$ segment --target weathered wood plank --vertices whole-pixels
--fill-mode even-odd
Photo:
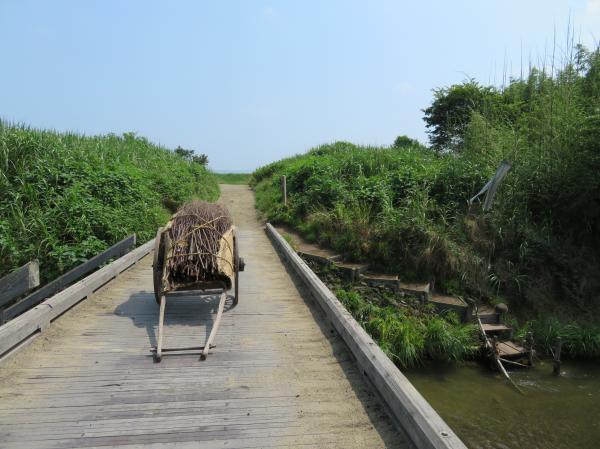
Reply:
[[[94,270],[112,258],[117,258],[127,253],[131,248],[135,247],[136,240],[136,236],[132,235],[122,240],[101,253],[74,268],[58,278],[50,282],[12,306],[6,309],[4,313],[4,320],[8,320],[24,312],[49,297],[59,292],[78,279]]]
[[[276,247],[306,285],[325,312],[356,358],[358,364],[377,390],[396,419],[418,448],[443,449],[467,449],[458,437],[392,362],[326,286],[276,230],[273,226],[267,223],[266,231]]]
[[[38,286],[40,282],[39,275],[39,264],[37,260],[30,262],[15,270],[0,279],[0,308],[13,300],[17,297],[26,293],[30,290]]]

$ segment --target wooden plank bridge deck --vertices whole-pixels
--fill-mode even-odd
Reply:
[[[255,216],[252,192],[245,186],[222,186],[222,202],[229,207],[239,228],[241,254],[248,264],[241,276],[240,305],[227,308],[212,351],[206,361],[199,361],[199,354],[165,355],[161,364],[155,364],[148,349],[155,344],[158,310],[152,291],[151,254],[55,322],[32,343],[0,363],[0,448],[179,448],[335,447],[340,448],[410,447],[405,435],[398,433],[364,381],[341,338],[321,318],[322,313],[291,279]],[[210,329],[218,299],[201,301],[177,297],[167,304],[165,346],[196,346],[202,344]]]

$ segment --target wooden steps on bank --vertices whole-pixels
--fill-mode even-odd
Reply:
[[[485,338],[493,345],[495,344],[497,356],[502,359],[513,360],[526,359],[530,351],[513,341],[513,329],[505,324],[501,323],[501,313],[489,306],[481,306],[477,312],[476,316],[481,324],[480,327]]]
[[[388,290],[396,294],[408,295],[416,298],[421,302],[433,305],[438,313],[455,312],[463,322],[478,322],[485,350],[499,371],[512,382],[504,365],[515,367],[526,367],[531,365],[531,359],[532,351],[513,341],[513,329],[501,322],[501,312],[489,305],[482,305],[475,309],[461,297],[434,292],[431,283],[405,282],[397,274],[381,273],[372,270],[368,264],[346,262],[341,255],[331,250],[305,241],[299,234],[288,228],[276,228],[288,240],[295,251],[304,259],[313,261],[321,265],[334,265],[349,282],[361,282],[370,287]]]
[[[356,263],[344,261],[341,255],[331,250],[308,242],[292,229],[280,226],[275,229],[291,243],[292,247],[302,258],[313,261],[321,265],[333,265],[341,272],[342,276],[351,282],[363,282],[370,287],[386,289],[398,294],[412,295],[424,303],[431,303],[438,312],[452,311],[458,314],[461,320],[466,321],[470,319],[470,309],[467,303],[460,297],[435,293],[430,283],[404,282],[397,274],[381,273],[371,270],[369,265],[364,263]]]

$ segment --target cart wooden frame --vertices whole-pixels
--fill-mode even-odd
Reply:
[[[166,262],[171,246],[171,240],[165,228],[159,228],[155,241],[153,265],[153,278],[155,298],[159,306],[159,315],[157,345],[151,349],[155,362],[160,362],[164,352],[201,350],[201,360],[205,360],[211,348],[215,347],[213,343],[223,314],[227,293],[229,289],[225,281],[195,282],[166,291],[164,282]],[[175,348],[163,348],[164,318],[168,295],[174,292],[184,292],[201,297],[220,295],[217,315],[208,338],[203,346]],[[237,306],[239,299],[239,273],[245,269],[245,260],[239,256],[238,241],[235,226],[233,232],[233,264],[234,282],[232,286],[235,291],[233,299],[233,306]]]

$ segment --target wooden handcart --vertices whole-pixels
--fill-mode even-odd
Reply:
[[[215,347],[213,343],[223,314],[228,291],[234,286],[235,291],[233,299],[233,306],[237,305],[239,298],[239,272],[244,271],[245,263],[243,258],[239,257],[238,242],[234,225],[228,232],[222,236],[219,253],[216,257],[223,262],[223,273],[215,279],[195,281],[183,279],[176,282],[167,282],[167,260],[172,257],[174,245],[168,231],[171,221],[165,227],[158,230],[155,242],[153,273],[155,299],[159,305],[159,315],[157,345],[151,349],[156,363],[161,361],[163,353],[168,352],[201,350],[201,360],[205,360],[210,349]],[[176,292],[183,292],[187,295],[202,297],[220,295],[218,311],[208,338],[203,346],[175,348],[163,348],[164,320],[167,299],[169,295]]]

